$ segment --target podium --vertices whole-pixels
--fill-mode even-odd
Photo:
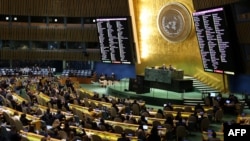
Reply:
[[[145,80],[149,81],[154,82],[166,83],[171,84],[171,81],[175,79],[183,79],[184,75],[184,71],[182,70],[166,70],[160,69],[146,68],[145,71]]]
[[[144,76],[140,75],[137,75],[136,78],[130,78],[129,81],[129,91],[133,91],[137,93],[137,94],[148,93],[150,92],[150,82],[145,80],[144,81]]]

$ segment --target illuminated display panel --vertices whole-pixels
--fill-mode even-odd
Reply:
[[[234,75],[236,71],[236,59],[237,55],[236,51],[237,43],[237,37],[232,30],[236,29],[228,22],[234,22],[228,20],[226,7],[220,7],[206,10],[204,10],[193,13],[193,17],[198,41],[204,69],[204,71],[209,72]]]
[[[134,63],[133,54],[133,42],[131,25],[130,18],[128,17],[121,17],[117,18],[109,17],[104,17],[100,18],[96,18],[96,23],[98,32],[98,36],[100,45],[101,61],[105,63],[111,63],[128,64],[132,64]]]

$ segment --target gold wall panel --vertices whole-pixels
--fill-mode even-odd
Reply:
[[[222,75],[218,74],[204,72],[201,59],[197,38],[195,34],[195,30],[192,19],[192,29],[190,34],[187,39],[181,42],[176,43],[172,43],[165,40],[161,35],[157,28],[157,16],[159,13],[159,11],[162,7],[171,2],[178,2],[184,5],[189,11],[191,15],[194,10],[193,6],[192,1],[182,0],[161,0],[153,1],[138,0],[134,1],[135,7],[136,23],[138,39],[139,51],[141,63],[136,65],[136,74],[144,74],[145,67],[150,66],[160,66],[163,64],[169,65],[171,64],[178,69],[184,70],[185,75],[193,76],[202,81],[221,91],[227,91],[227,85],[225,79]]]

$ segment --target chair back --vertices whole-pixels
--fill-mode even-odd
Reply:
[[[66,132],[61,130],[59,130],[58,133],[61,139],[66,139],[67,141],[68,137],[68,136]]]
[[[133,137],[135,135],[135,131],[131,129],[127,128],[123,130],[125,131],[124,132],[127,134],[132,134]]]
[[[215,116],[215,120],[219,122],[221,122],[223,117],[223,111],[224,110],[220,109],[216,111]]]
[[[144,112],[140,115],[147,117],[149,117],[150,116],[148,112]]]
[[[191,115],[188,117],[188,122],[191,122],[196,124],[197,120],[197,118],[195,116]]]
[[[197,118],[195,116],[191,115],[188,117],[188,126],[189,130],[192,130],[193,131],[197,129]]]
[[[222,141],[218,138],[210,138],[209,141]]]
[[[174,111],[181,112],[185,111],[181,108],[175,108]]]
[[[132,107],[132,113],[135,115],[139,115],[140,113],[140,109],[139,105],[135,104],[133,104]]]
[[[86,135],[85,134],[82,138],[82,141],[90,141],[90,138]]]
[[[91,141],[102,141],[102,138],[98,135],[93,134],[91,137]]]
[[[190,106],[185,106],[184,109],[185,112],[193,112],[192,107]]]
[[[169,107],[164,107],[164,110],[167,111],[171,111],[173,110]]]
[[[201,131],[207,131],[209,127],[210,123],[209,119],[207,118],[203,118],[201,121]]]
[[[179,138],[183,138],[187,136],[188,134],[185,126],[180,125],[176,127],[176,133],[177,141],[178,141]]]
[[[3,112],[4,119],[8,122],[11,123],[10,119],[12,119],[10,115],[6,112]]]
[[[164,118],[162,114],[160,113],[156,113],[155,118]]]
[[[166,118],[171,117],[171,119],[175,119],[174,118],[173,114],[169,113],[166,113],[165,116]]]
[[[95,103],[92,101],[90,102],[90,106],[94,109],[97,107]]]
[[[89,107],[90,105],[89,101],[87,100],[89,99],[84,99],[84,105],[85,107]]]
[[[12,108],[13,110],[13,106],[11,102],[9,101],[11,100],[6,99],[5,102],[6,102],[6,106]]]
[[[104,126],[106,125],[101,124],[100,126],[99,124],[99,129],[102,131],[107,131],[106,127]]]
[[[118,122],[122,122],[122,119],[120,117],[116,117],[115,116],[114,121]]]
[[[4,96],[0,95],[0,96],[2,100],[2,105],[7,106],[6,98]]]
[[[155,127],[161,126],[161,122],[157,120],[155,120],[152,122],[152,126]]]
[[[115,126],[114,127],[114,132],[120,134],[125,131],[123,129],[121,126],[117,125]]]
[[[111,117],[115,118],[117,116],[117,112],[115,108],[113,107],[111,107],[111,114],[110,112],[111,116]]]
[[[209,97],[206,97],[204,100],[205,105],[207,106],[211,106],[210,103],[211,103]]]
[[[197,114],[198,113],[203,112],[203,109],[196,109]]]
[[[210,121],[212,121],[214,117],[214,113],[213,109],[210,109],[206,111],[208,117]]]
[[[92,125],[88,123],[85,123],[85,128],[92,129]]]
[[[15,126],[17,131],[19,132],[20,130],[24,130],[24,128],[22,122],[19,120],[14,120],[15,122]]]
[[[73,102],[73,104],[78,105],[79,105],[79,103],[77,99],[74,99]]]

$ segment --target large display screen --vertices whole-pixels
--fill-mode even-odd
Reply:
[[[130,18],[128,17],[121,17],[117,18],[111,17],[104,17],[102,18],[96,18],[96,22],[97,26],[99,41],[100,45],[101,61],[105,63],[111,63],[128,64],[132,64],[134,63],[133,50],[133,39]]]
[[[224,7],[215,8],[199,11],[193,13],[193,17],[198,41],[204,69],[204,71],[218,73],[235,75],[236,71],[236,61],[237,53],[235,52],[237,47],[238,47],[237,42],[237,37],[234,31],[235,27],[229,22],[233,22],[233,20],[228,18],[227,13],[228,9]]]

